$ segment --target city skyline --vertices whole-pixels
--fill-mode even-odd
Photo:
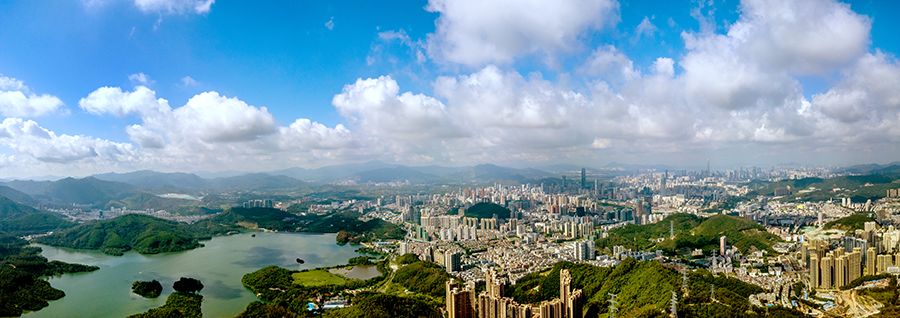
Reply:
[[[434,0],[392,5],[390,10],[360,1],[337,4],[275,2],[253,5],[202,0],[146,0],[124,1],[85,0],[50,4],[19,2],[0,3],[0,151],[0,174],[11,177],[87,175],[112,171],[268,171],[294,167],[316,167],[377,160],[394,164],[460,166],[487,163],[519,167],[536,167],[563,163],[596,168],[611,163],[701,167],[711,160],[714,167],[769,166],[790,163],[827,166],[895,162],[900,156],[900,98],[895,88],[900,86],[899,42],[890,33],[898,27],[896,3],[865,1],[807,1],[673,2],[660,6],[648,1],[583,0],[549,5],[541,2],[491,3]]]

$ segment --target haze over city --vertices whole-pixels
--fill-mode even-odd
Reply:
[[[897,5],[889,1],[675,1],[671,3],[599,1],[538,2],[424,1],[383,4],[365,2],[317,3],[313,2],[219,3],[209,0],[185,1],[144,0],[126,1],[85,0],[55,3],[7,2],[0,4],[0,44],[0,111],[2,121],[0,172],[8,176],[76,175],[146,169],[169,171],[265,171],[296,167],[313,167],[376,160],[397,164],[458,166],[486,163],[526,167],[565,163],[600,167],[610,163],[665,165],[701,168],[710,159],[717,167],[768,166],[781,164],[838,165],[893,162],[898,156],[900,67],[895,56],[900,45],[892,32],[898,28]]]

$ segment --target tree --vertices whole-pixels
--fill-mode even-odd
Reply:
[[[150,281],[137,281],[133,282],[132,289],[133,292],[146,298],[156,298],[161,294],[162,290],[162,286],[160,282],[156,280]]]
[[[182,277],[177,281],[173,285],[174,290],[179,292],[190,293],[194,293],[198,292],[204,288],[203,284],[199,280],[192,278]]]

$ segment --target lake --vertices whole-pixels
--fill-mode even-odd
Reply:
[[[172,283],[180,277],[195,277],[204,284],[202,310],[205,317],[233,317],[242,312],[246,305],[258,298],[243,286],[241,280],[243,275],[270,265],[277,265],[291,269],[304,269],[344,264],[351,258],[359,255],[353,246],[340,246],[335,243],[335,234],[256,233],[254,238],[249,232],[230,236],[216,237],[203,243],[204,247],[182,252],[151,255],[142,255],[133,251],[121,256],[112,256],[94,251],[76,250],[35,244],[43,249],[42,255],[51,260],[100,266],[100,270],[88,273],[69,274],[48,278],[52,286],[65,292],[66,296],[59,300],[50,302],[49,306],[39,311],[28,313],[24,317],[123,317],[163,305],[167,295],[172,292]],[[146,299],[131,292],[132,281],[158,279],[164,286],[163,295],[154,299]],[[298,257],[306,261],[301,266],[295,262]]]

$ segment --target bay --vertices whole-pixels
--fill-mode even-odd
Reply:
[[[340,246],[335,243],[335,234],[265,233],[244,234],[216,237],[203,243],[204,247],[182,252],[146,255],[131,251],[122,256],[111,256],[95,251],[78,250],[35,244],[43,249],[42,255],[51,260],[100,266],[100,270],[88,273],[68,274],[47,278],[52,286],[65,292],[66,296],[59,300],[50,302],[49,306],[39,311],[27,313],[24,317],[123,317],[163,305],[167,295],[172,292],[172,283],[180,277],[191,277],[199,279],[205,286],[200,293],[204,298],[202,306],[204,317],[233,317],[242,312],[246,305],[258,298],[241,284],[241,276],[266,266],[276,265],[291,269],[304,269],[344,264],[351,258],[359,255],[353,246]],[[130,291],[132,281],[158,279],[164,287],[163,294],[156,299],[146,299]],[[297,265],[296,258],[302,258],[306,263]]]

